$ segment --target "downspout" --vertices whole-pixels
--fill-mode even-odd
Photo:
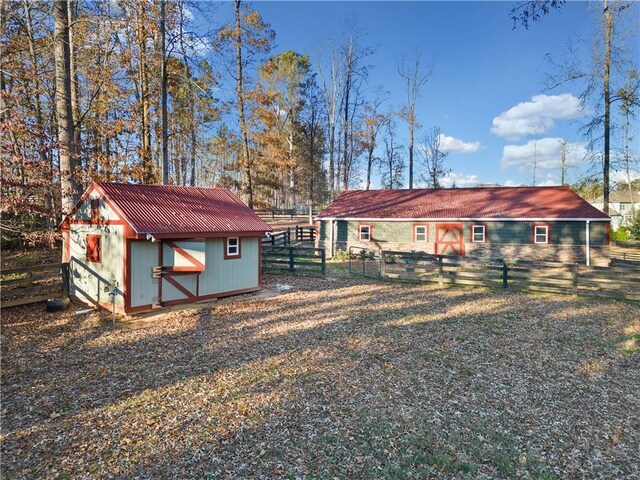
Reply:
[[[586,222],[586,265],[590,267],[590,222],[588,219]]]
[[[334,229],[335,221],[330,219],[329,223],[330,231],[330,257],[331,259],[334,255]]]

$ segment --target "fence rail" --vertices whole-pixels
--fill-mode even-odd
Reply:
[[[318,248],[286,246],[276,246],[274,247],[265,247],[262,251],[262,262],[263,270],[269,272],[315,274],[325,275],[326,271],[326,259],[324,249]]]
[[[290,245],[291,241],[291,231],[289,227],[287,230],[280,232],[273,233],[269,233],[262,238],[262,246],[286,246]]]
[[[1,299],[0,306],[4,308],[28,304],[46,300],[55,296],[66,295],[68,282],[69,264],[45,264],[26,267],[3,269],[0,273],[0,291]]]
[[[257,209],[253,211],[262,218],[270,218],[272,219],[281,218],[279,219],[286,218],[292,219],[296,217],[309,217],[309,210],[282,209],[273,208],[271,209]],[[313,211],[312,216],[317,215],[318,211]]]
[[[314,226],[301,226],[295,225],[295,235],[296,241],[314,241],[316,238],[316,230]]]
[[[385,278],[419,281],[428,281],[464,285],[511,288],[533,291],[602,297],[636,301],[640,301],[640,266],[597,267],[551,262],[519,261],[510,261],[503,259],[491,259],[438,255],[415,252],[381,251],[380,256],[380,277]]]

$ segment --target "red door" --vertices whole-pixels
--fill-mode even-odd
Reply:
[[[436,242],[435,247],[436,254],[445,255],[464,255],[463,226],[460,224],[438,224],[436,227]]]

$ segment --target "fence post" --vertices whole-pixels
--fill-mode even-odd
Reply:
[[[385,252],[381,250],[380,255],[380,277],[385,279],[386,275]]]
[[[326,273],[326,257],[325,250],[323,247],[321,250],[321,265],[322,275],[325,275]]]
[[[295,227],[295,235],[296,241],[300,241],[300,237],[299,228],[297,224]]]
[[[291,228],[289,227],[287,228],[286,243],[287,241],[286,245],[290,245],[291,241]]]
[[[506,260],[503,259],[502,272],[502,284],[503,288],[506,288],[508,283],[508,266]]]
[[[443,282],[443,258],[440,254],[438,257],[437,255],[438,263],[438,281],[441,286]]]
[[[573,295],[577,297],[578,291],[578,263],[574,263],[573,266],[572,277],[573,291]]]
[[[294,254],[293,247],[288,247],[289,249],[289,270],[293,272],[294,270]]]
[[[69,295],[70,265],[67,261],[66,263],[62,263],[61,268],[62,285],[63,295],[65,297]]]

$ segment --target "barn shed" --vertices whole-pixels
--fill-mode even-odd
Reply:
[[[383,190],[356,190],[343,192],[324,210],[317,215],[318,243],[331,256],[338,250],[346,250],[351,246],[381,250],[420,251],[433,254],[466,255],[481,257],[585,263],[596,265],[608,265],[610,257],[609,236],[610,218],[592,206],[567,187],[483,187],[475,188]]]
[[[185,303],[256,291],[261,288],[261,237],[271,228],[228,189],[109,183],[93,183],[61,225],[63,236],[63,262],[69,262],[69,293],[85,302],[110,308],[115,297],[116,312],[128,314],[149,310],[155,307]]]

